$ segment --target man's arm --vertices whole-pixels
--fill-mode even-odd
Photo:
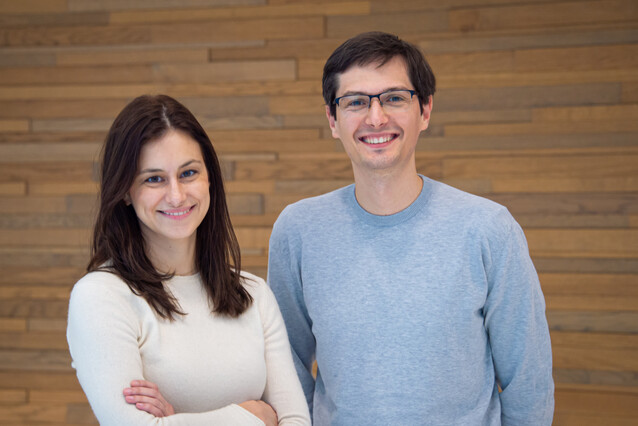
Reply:
[[[275,224],[271,235],[269,247],[268,283],[276,297],[286,326],[291,346],[294,363],[312,416],[313,400],[315,380],[312,374],[312,368],[315,358],[315,340],[312,330],[312,322],[307,311],[303,294],[303,287],[301,275],[300,254],[301,245],[299,240],[293,237],[294,232],[287,223],[286,211],[285,209]]]
[[[497,380],[501,389],[502,425],[527,425],[534,426],[551,425],[554,407],[554,385],[552,375],[552,358],[550,337],[545,312],[545,303],[536,271],[530,258],[527,243],[522,229],[505,209],[492,224],[492,237],[488,237],[488,248],[483,252],[489,286],[487,300],[484,308],[485,324],[489,337]]]

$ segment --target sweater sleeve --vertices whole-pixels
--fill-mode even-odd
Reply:
[[[502,390],[500,394],[503,425],[532,426],[551,425],[554,406],[554,385],[552,375],[552,358],[550,338],[545,313],[545,303],[536,271],[530,258],[527,244],[523,231],[507,211],[503,210],[491,224],[490,234],[487,238],[488,242],[484,249],[484,260],[488,283],[488,295],[484,308],[485,324],[489,337],[497,380]]]
[[[205,425],[263,425],[262,421],[237,405],[233,404],[209,412],[176,414],[171,416],[159,418],[138,409],[133,405],[126,403],[122,392],[125,387],[129,387],[131,380],[144,378],[144,371],[139,349],[139,345],[143,344],[140,328],[143,319],[130,300],[133,295],[125,284],[113,282],[118,279],[107,273],[88,274],[74,286],[70,299],[67,332],[67,338],[71,355],[78,379],[101,426],[140,425],[190,426]]]
[[[293,231],[287,226],[287,209],[285,209],[274,225],[269,244],[268,273],[268,283],[278,302],[289,336],[294,364],[303,389],[310,412],[312,417],[313,400],[315,385],[315,380],[312,374],[312,367],[315,360],[316,341],[312,332],[312,322],[309,316],[304,300],[299,256],[300,244],[294,244],[288,235]]]
[[[263,400],[272,406],[278,414],[279,426],[310,425],[310,415],[294,365],[287,333],[277,302],[272,292],[262,279],[260,286],[259,308],[264,334],[264,346],[267,375],[266,387],[263,396]]]

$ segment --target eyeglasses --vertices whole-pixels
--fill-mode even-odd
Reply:
[[[403,89],[401,90],[393,90],[374,95],[360,94],[348,95],[336,98],[334,102],[341,109],[346,112],[358,112],[367,111],[370,107],[374,98],[378,99],[381,106],[387,111],[394,110],[398,111],[404,109],[410,105],[413,97],[417,92],[413,90]]]

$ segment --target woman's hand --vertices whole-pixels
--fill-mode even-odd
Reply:
[[[251,400],[252,401],[247,401],[238,405],[248,411],[252,414],[257,417],[264,422],[266,426],[277,426],[278,422],[277,414],[271,406],[263,401],[259,401]]]
[[[126,402],[130,404],[135,404],[136,408],[146,412],[156,417],[163,417],[175,414],[174,410],[171,404],[167,402],[161,394],[157,385],[151,382],[143,380],[135,380],[130,383],[131,388],[125,388],[123,392]]]

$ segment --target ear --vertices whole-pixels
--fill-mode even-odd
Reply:
[[[336,127],[336,118],[331,114],[330,110],[330,106],[326,105],[325,107],[326,115],[327,119],[328,119],[333,138],[338,139],[340,138],[338,130]]]
[[[430,95],[428,98],[428,103],[426,104],[427,103],[422,104],[422,111],[423,109],[421,116],[422,121],[421,126],[421,131],[423,131],[427,129],[429,125],[430,118],[433,105],[433,97]]]
[[[131,198],[129,193],[127,192],[124,197],[123,200],[127,206],[131,205],[132,203]]]

